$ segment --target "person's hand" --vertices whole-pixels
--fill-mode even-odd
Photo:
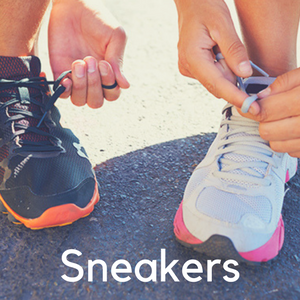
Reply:
[[[277,152],[289,153],[292,157],[300,157],[300,69],[296,69],[278,77],[268,88],[258,94],[258,96],[262,99],[258,101],[260,106],[260,114],[255,117],[247,113],[247,116],[260,122],[259,131],[262,138],[270,142],[270,147]]]
[[[205,88],[215,96],[224,99],[235,106],[240,107],[248,95],[237,88],[235,75],[242,77],[248,77],[252,75],[252,70],[247,53],[236,32],[228,8],[223,0],[200,0],[196,1],[192,0],[175,0],[179,18],[179,41],[178,45],[179,63],[179,70],[183,75],[194,78],[201,82]],[[221,52],[225,59],[215,63],[215,56],[212,48],[216,52]],[[258,113],[260,107],[254,102],[251,107],[253,113]]]
[[[104,98],[108,100],[116,100],[119,96],[121,91],[120,88],[128,88],[129,84],[122,72],[122,68],[123,56],[126,43],[126,36],[124,30],[112,16],[108,10],[102,5],[100,1],[95,6],[95,1],[83,0],[54,0],[53,7],[51,12],[48,31],[50,63],[53,73],[55,79],[64,71],[72,69],[72,73],[70,77],[63,80],[62,84],[67,88],[62,97],[67,97],[71,95],[72,102],[77,106],[81,106],[87,103],[91,108],[97,108],[103,105]],[[102,88],[102,84],[108,86],[113,85],[116,81],[118,85],[113,89],[108,89]]]

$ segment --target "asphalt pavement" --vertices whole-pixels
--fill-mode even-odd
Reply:
[[[239,278],[234,282],[227,282],[223,276],[233,277],[233,273],[229,273],[220,265],[214,266],[211,276],[207,263],[209,258],[182,246],[175,240],[172,223],[177,209],[181,201],[185,186],[194,168],[204,157],[217,132],[224,102],[209,95],[201,85],[194,80],[185,78],[178,73],[176,48],[177,38],[176,11],[172,1],[111,0],[106,3],[125,28],[129,36],[124,69],[132,85],[117,102],[105,104],[100,110],[73,107],[68,100],[59,100],[64,125],[71,128],[80,138],[95,166],[96,175],[101,187],[101,198],[93,213],[69,226],[34,231],[10,223],[4,214],[0,219],[0,299],[142,299],[300,299],[300,221],[299,210],[300,180],[298,175],[290,182],[283,209],[283,217],[285,224],[285,242],[282,250],[274,261],[258,266],[239,265],[233,268],[239,272]],[[200,282],[189,282],[182,274],[183,265],[190,259],[198,260],[203,268]],[[129,277],[128,282],[119,282],[112,267],[117,260],[126,260],[133,271],[126,274],[118,273],[121,278]],[[152,266],[156,271],[145,265],[139,269],[142,277],[156,276],[156,281],[142,282],[135,273],[136,267],[141,260],[155,261]],[[50,76],[46,50],[46,36],[44,28],[41,33],[41,56],[45,69]],[[62,255],[73,248],[81,252],[81,257],[74,254],[68,256],[69,261],[75,263],[79,271],[63,262]],[[165,256],[167,265],[178,259],[172,268],[175,277],[168,274],[164,282],[162,272]],[[100,261],[107,266],[107,278],[105,278],[105,267],[96,264],[92,270],[87,261]],[[83,277],[76,282],[67,282],[61,277],[74,278],[83,271]]]

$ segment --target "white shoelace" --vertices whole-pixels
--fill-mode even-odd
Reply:
[[[218,161],[219,165],[219,170],[213,173],[214,176],[229,182],[238,182],[244,185],[260,185],[267,186],[271,183],[265,176],[268,168],[270,165],[277,168],[276,162],[273,157],[275,154],[270,148],[267,142],[261,139],[258,130],[258,123],[252,120],[233,115],[231,117],[222,121],[221,126],[227,126],[227,131],[221,135],[216,156],[220,156]]]

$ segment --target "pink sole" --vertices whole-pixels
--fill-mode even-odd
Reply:
[[[269,241],[262,246],[252,251],[246,252],[239,252],[240,256],[249,261],[256,262],[265,262],[274,258],[278,254],[281,249],[283,245],[284,239],[284,223],[281,215],[275,231]],[[182,241],[188,244],[193,245],[204,243],[202,241],[195,237],[189,232],[184,223],[183,218],[182,205],[182,201],[176,215],[174,221],[174,232],[177,238]],[[286,175],[285,182],[287,183],[290,179],[290,174],[288,169]]]
[[[286,175],[285,183],[287,183],[290,179],[289,170],[287,170]]]
[[[259,248],[252,251],[246,252],[239,252],[240,255],[245,259],[249,261],[256,262],[264,262],[273,259],[278,253],[282,247],[284,239],[284,225],[281,215],[276,229],[270,240],[265,244]],[[189,244],[194,245],[203,243],[202,241],[193,236],[188,230],[185,225],[183,220],[182,203],[181,203],[174,220],[174,232],[177,238],[182,241]]]
[[[198,244],[202,243],[202,241],[193,236],[188,230],[185,225],[183,220],[182,203],[183,205],[182,201],[181,203],[175,217],[173,225],[174,225],[174,232],[177,238],[182,241],[186,243],[194,245],[194,244]]]
[[[245,259],[249,261],[265,262],[272,259],[273,258],[278,255],[279,252],[283,245],[284,239],[284,223],[281,215],[276,229],[274,233],[269,241],[259,248],[252,251],[246,252],[239,252],[240,255]]]

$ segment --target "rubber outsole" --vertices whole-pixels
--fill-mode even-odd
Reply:
[[[5,214],[7,214],[10,221],[15,224],[22,224],[31,229],[35,230],[59,226],[65,226],[71,224],[81,218],[88,216],[94,209],[95,204],[99,201],[100,197],[98,189],[98,184],[96,180],[94,193],[90,201],[86,207],[82,208],[79,207],[74,204],[66,204],[50,208],[45,211],[40,217],[33,219],[28,219],[24,218],[13,211],[7,204],[0,194],[0,211]]]
[[[258,265],[267,263],[276,258],[283,245],[284,239],[284,223],[281,215],[274,233],[268,242],[257,249],[246,252],[238,252],[234,246],[233,242],[228,237],[219,235],[213,235],[207,240],[203,242],[191,234],[184,224],[182,207],[183,201],[182,201],[176,214],[174,220],[174,233],[178,242],[185,246],[210,257],[225,259],[233,259],[240,263],[244,263],[250,265]],[[296,174],[298,166],[296,164],[296,168],[291,170],[287,167],[285,179],[285,183],[288,183],[292,177]]]
[[[271,260],[277,256],[283,245],[284,237],[284,225],[281,215],[276,229],[270,240],[260,247],[254,250],[246,252],[238,252],[235,248],[232,242],[228,237],[216,234],[211,236],[208,240],[202,241],[191,234],[184,224],[183,218],[182,203],[181,203],[174,220],[174,232],[177,239],[180,243],[187,247],[193,248],[196,251],[215,258],[226,259],[234,259],[239,262],[244,262],[252,265],[254,264],[266,262]]]
[[[185,247],[190,248],[212,259],[218,259],[225,260],[232,259],[238,262],[239,264],[242,263],[255,266],[261,265],[261,262],[249,261],[245,259],[238,253],[233,244],[231,240],[227,237],[219,235],[212,235],[208,240],[203,243],[194,245],[186,243],[176,237],[176,240]]]

